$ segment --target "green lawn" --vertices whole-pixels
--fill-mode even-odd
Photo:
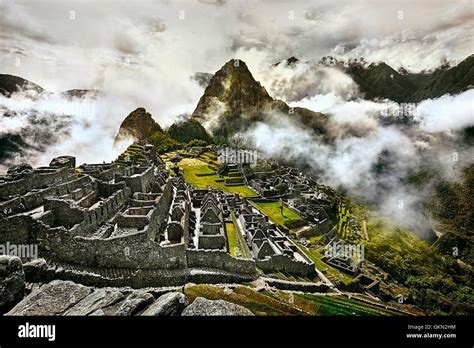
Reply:
[[[230,212],[233,223],[232,225],[234,229],[234,235],[239,248],[240,253],[240,257],[248,259],[252,258],[251,257],[250,251],[242,234],[238,226],[237,220],[233,211]]]
[[[236,256],[240,256],[240,253],[239,246],[235,230],[234,225],[233,223],[226,223],[225,225],[227,236],[229,251],[230,254],[235,257]]]
[[[216,182],[216,180],[222,180],[226,178],[221,178],[210,169],[206,163],[198,159],[186,158],[179,163],[179,166],[182,170],[185,181],[191,184],[198,189],[205,189],[209,186],[212,188],[221,190],[228,193],[236,193],[243,197],[254,197],[258,195],[251,189],[245,185],[237,186],[226,186],[224,182]],[[203,176],[199,176],[196,174],[206,174]]]
[[[283,212],[281,212],[281,201],[273,202],[256,202],[252,201],[251,204],[258,208],[261,212],[268,216],[271,221],[278,225],[290,229],[293,227],[288,223],[290,223],[302,221],[302,218],[294,212],[285,206],[283,208]]]

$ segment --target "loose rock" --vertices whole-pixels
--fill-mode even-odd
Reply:
[[[197,297],[192,304],[191,304],[183,311],[182,315],[185,316],[253,316],[254,314],[249,310],[245,307],[222,300],[208,300],[201,297]]]
[[[180,315],[187,304],[186,296],[182,293],[178,292],[171,292],[161,296],[148,308],[141,314],[144,316],[175,316]]]
[[[25,290],[25,276],[22,264],[21,259],[15,256],[10,256],[2,255],[0,258],[0,313],[4,313],[12,308],[23,298]]]

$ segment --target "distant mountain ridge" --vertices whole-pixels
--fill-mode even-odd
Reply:
[[[35,92],[38,94],[46,93],[44,94],[52,94],[52,92],[47,91],[42,87],[30,81],[18,76],[6,74],[0,74],[0,94],[6,97],[11,97],[12,94],[22,91],[26,92],[31,91]],[[101,90],[91,89],[70,89],[62,92],[58,94],[69,99],[76,98],[82,98],[86,97],[93,98],[101,96],[102,94]]]
[[[383,62],[367,65],[364,59],[354,60],[347,62],[339,61],[333,57],[324,57],[320,60],[320,64],[339,67],[345,72],[352,77],[357,84],[366,99],[389,99],[399,103],[420,102],[425,99],[429,99],[438,98],[446,94],[452,95],[461,93],[469,89],[474,88],[474,55],[471,55],[455,66],[451,67],[447,66],[442,66],[434,71],[427,73],[408,73],[403,67],[397,71]]]
[[[38,93],[41,93],[45,91],[42,87],[32,82],[17,76],[6,74],[0,74],[0,94],[1,94],[7,97],[11,96],[11,94],[18,92],[23,89],[32,90]]]

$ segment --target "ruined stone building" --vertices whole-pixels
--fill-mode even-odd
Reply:
[[[35,244],[39,246],[39,256],[48,262],[43,270],[43,277],[75,280],[85,283],[109,285],[129,285],[134,286],[183,284],[190,281],[219,282],[251,280],[256,276],[255,261],[235,258],[227,253],[223,221],[223,206],[213,194],[207,193],[203,195],[198,211],[192,208],[196,196],[191,199],[191,189],[181,178],[172,178],[162,162],[157,161],[134,165],[120,165],[116,163],[85,164],[76,169],[74,157],[67,160],[54,160],[49,167],[32,168],[28,166],[12,167],[0,180],[0,243]]]
[[[241,211],[239,218],[239,225],[245,236],[253,257],[256,261],[259,268],[266,272],[283,272],[289,274],[294,274],[304,276],[314,273],[314,263],[292,243],[280,229],[275,225],[268,222],[268,218],[247,204]]]

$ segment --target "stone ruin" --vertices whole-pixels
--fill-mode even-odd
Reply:
[[[245,237],[251,253],[259,268],[266,272],[280,272],[304,276],[314,274],[315,270],[314,263],[289,240],[283,231],[282,231],[274,224],[268,222],[268,218],[255,208],[244,202],[238,220],[239,226]]]
[[[83,283],[134,287],[183,284],[190,281],[200,281],[208,283],[249,281],[256,278],[255,261],[232,257],[227,251],[223,219],[223,205],[210,193],[205,194],[198,209],[193,208],[192,190],[181,178],[171,177],[161,161],[148,162],[138,165],[121,165],[116,163],[84,164],[75,169],[75,158],[67,156],[54,159],[49,166],[34,169],[27,165],[13,167],[4,176],[0,176],[0,243],[25,244],[38,244],[39,257],[45,259],[46,267],[41,269],[43,279],[60,279],[78,281]],[[25,258],[24,262],[36,262]]]

